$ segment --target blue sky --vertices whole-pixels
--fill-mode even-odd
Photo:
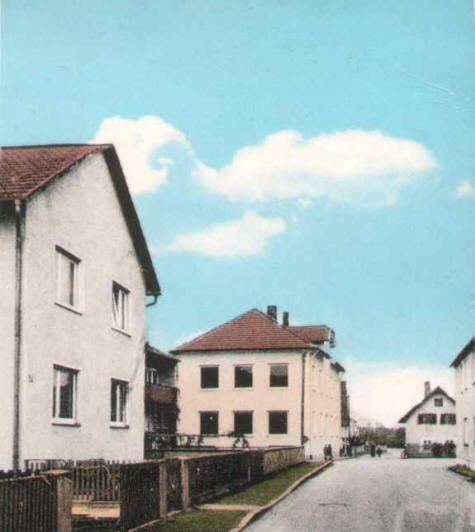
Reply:
[[[164,349],[250,309],[275,304],[297,323],[325,323],[335,328],[338,345],[334,355],[347,364],[350,385],[358,411],[389,422],[421,395],[424,378],[450,386],[449,362],[475,332],[475,248],[474,73],[475,47],[471,2],[404,0],[390,4],[375,1],[159,1],[3,1],[2,34],[2,145],[110,141],[117,146],[156,265],[164,294],[149,312],[148,332],[151,342]],[[368,407],[372,401],[363,382],[372,375],[382,403],[393,402],[397,407],[391,415]],[[397,392],[397,400],[386,394],[388,386]]]

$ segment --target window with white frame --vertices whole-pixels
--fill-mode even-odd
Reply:
[[[126,425],[127,421],[127,405],[128,383],[124,381],[113,379],[111,379],[111,395],[110,399],[111,407],[111,413],[110,418],[111,424],[120,425]]]
[[[80,260],[69,252],[58,246],[56,246],[57,264],[57,302],[69,306],[78,308],[79,304],[79,274]]]
[[[77,383],[78,371],[60,366],[54,366],[53,383],[53,420],[68,423],[75,422],[77,418]]]
[[[112,308],[113,326],[118,329],[125,331],[129,329],[129,291],[117,283],[113,281],[112,290]]]
[[[146,371],[146,382],[152,384],[158,384],[159,382],[159,377],[158,370],[155,368],[147,368]]]

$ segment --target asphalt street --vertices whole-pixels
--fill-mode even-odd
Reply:
[[[475,532],[475,484],[447,470],[448,466],[457,462],[453,459],[401,459],[399,452],[390,451],[379,458],[364,457],[339,461],[320,475],[308,481],[275,507],[246,529],[249,532],[308,532],[312,531],[339,532],[419,532],[423,531],[438,532]]]

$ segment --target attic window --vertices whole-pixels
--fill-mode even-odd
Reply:
[[[434,406],[437,407],[442,407],[443,405],[443,398],[435,398],[434,401]]]

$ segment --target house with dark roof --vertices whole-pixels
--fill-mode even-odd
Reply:
[[[144,387],[145,305],[156,302],[160,288],[141,226],[115,148],[107,145],[59,145],[12,147],[2,148],[0,155],[0,277],[2,284],[0,303],[0,351],[2,355],[2,372],[0,376],[0,399],[2,406],[2,437],[0,441],[0,468],[18,468],[33,460],[105,458],[116,459],[139,459],[143,457],[144,411]]]
[[[259,447],[304,445],[307,456],[322,457],[324,445],[331,444],[336,453],[342,444],[341,431],[341,385],[345,369],[333,360],[327,351],[334,343],[334,333],[328,326],[294,327],[289,324],[288,313],[284,313],[283,323],[277,323],[277,307],[269,306],[266,314],[254,308],[170,351],[179,358],[180,417],[179,432],[202,436],[204,444],[227,448],[233,440],[225,435],[244,435],[250,446]]]
[[[432,392],[429,381],[424,383],[424,396],[423,400],[412,407],[398,422],[405,425],[405,438],[406,450],[409,456],[432,455],[433,444],[439,444],[443,445],[447,442],[455,442],[457,429],[456,425],[455,400],[446,393],[439,385]]]
[[[456,409],[458,421],[457,442],[457,457],[463,463],[475,471],[475,337],[472,337],[455,358],[451,365],[454,369],[455,373],[455,395],[457,404]]]

